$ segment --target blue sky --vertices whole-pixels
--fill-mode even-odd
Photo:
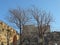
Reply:
[[[11,25],[13,24],[8,23],[6,19],[5,18],[8,14],[9,16],[9,11],[7,10],[12,9],[19,7],[24,8],[28,8],[32,6],[33,5],[34,5],[40,9],[45,10],[48,12],[49,10],[53,16],[53,17],[55,21],[56,22],[54,22],[50,25],[52,25],[52,31],[60,31],[60,20],[59,22],[60,16],[60,0],[0,0],[0,20],[4,21],[4,22],[9,24],[7,25]],[[13,25],[13,26],[14,26],[15,25]]]

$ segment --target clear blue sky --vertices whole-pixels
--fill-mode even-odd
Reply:
[[[43,10],[50,11],[53,15],[54,20],[55,18],[55,22],[52,23],[52,31],[56,30],[54,31],[60,31],[60,0],[0,0],[0,20],[4,21],[6,24],[7,22],[5,19],[6,16],[9,15],[8,12],[9,9],[14,8],[20,7],[23,8],[27,8],[32,6],[33,5],[34,5],[39,8]],[[8,24],[10,24],[9,22]],[[12,25],[12,24],[11,23],[11,25]]]

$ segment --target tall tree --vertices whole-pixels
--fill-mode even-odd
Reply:
[[[33,18],[37,23],[38,33],[38,38],[39,36],[38,41],[39,39],[38,43],[39,41],[38,45],[43,45],[44,38],[44,34],[46,30],[47,32],[48,26],[49,28],[52,21],[52,17],[50,13],[48,13],[45,11],[40,10],[36,8],[32,8],[28,10],[32,16]]]
[[[9,18],[11,19],[9,19],[13,24],[14,22],[19,29],[20,33],[20,45],[22,44],[22,32],[23,28],[22,28],[26,23],[29,19],[27,15],[27,11],[23,9],[18,8],[18,9],[9,10],[9,11],[12,15],[11,14]]]

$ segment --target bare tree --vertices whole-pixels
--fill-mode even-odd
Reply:
[[[38,36],[38,41],[37,45],[43,45],[44,41],[43,43],[44,39],[44,33],[48,30],[48,26],[49,28],[52,21],[52,17],[50,13],[48,13],[45,11],[38,10],[37,8],[33,8],[28,10],[29,11],[29,15],[26,14],[28,14],[27,11],[19,8],[20,9],[16,9],[10,10],[8,11],[12,14],[9,16],[9,19],[13,24],[14,22],[19,29],[20,33],[20,45],[22,44],[22,30],[25,30],[23,29],[25,24],[27,23],[25,22],[28,22],[30,18],[27,16],[33,15],[31,17],[35,20],[37,24]],[[23,27],[23,28],[22,29],[22,27]],[[33,36],[32,37],[33,39]]]
[[[50,13],[48,13],[45,11],[38,10],[37,8],[33,8],[28,10],[29,11],[33,18],[37,23],[38,32],[40,33],[38,33],[39,39],[38,37],[39,42],[38,40],[39,44],[37,45],[43,45],[44,35],[45,31],[47,31],[47,27],[50,26],[50,25],[52,21],[52,15],[51,17]],[[41,41],[41,39],[42,39],[42,40]]]
[[[28,23],[29,17],[28,19],[27,11],[23,9],[18,8],[18,9],[9,10],[9,12],[13,15],[10,15],[9,19],[13,24],[14,22],[19,29],[20,33],[20,45],[22,44],[22,32],[23,28],[22,28],[26,23],[27,21]]]

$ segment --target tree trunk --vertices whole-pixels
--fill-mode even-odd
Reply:
[[[43,42],[44,38],[42,31],[40,31],[39,33],[39,37],[40,43],[39,41],[38,45],[43,45],[44,41]]]
[[[21,35],[22,31],[22,25],[20,23],[20,37],[19,35],[20,40],[20,44],[18,45],[22,45],[22,33]]]

